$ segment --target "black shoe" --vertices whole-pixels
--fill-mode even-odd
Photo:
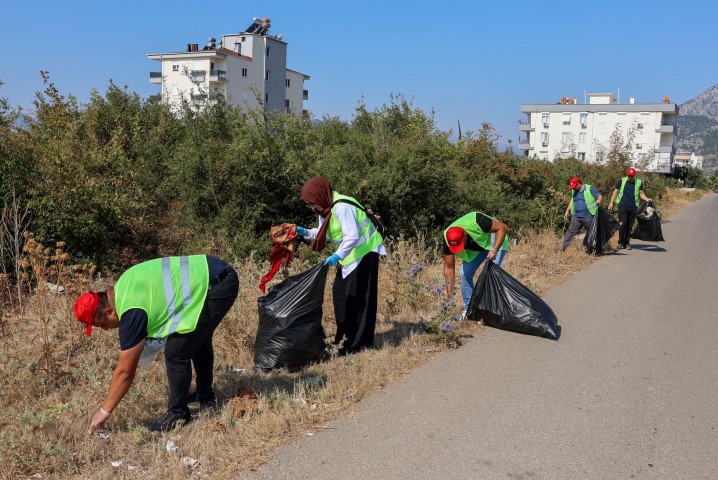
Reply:
[[[626,244],[624,248],[628,250],[632,250],[632,246],[631,248],[630,244]]]
[[[621,249],[626,249],[626,246],[622,244],[619,244],[617,248],[620,250]]]
[[[213,412],[218,410],[218,406],[216,398],[213,393],[209,396],[199,398],[198,393],[195,391],[189,394],[189,403],[199,402],[199,412],[207,411],[211,411]]]
[[[180,414],[168,411],[164,416],[149,426],[149,431],[154,432],[166,432],[170,431],[176,427],[184,425],[192,421],[191,415],[188,411],[186,414]]]

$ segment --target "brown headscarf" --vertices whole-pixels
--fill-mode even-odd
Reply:
[[[311,203],[320,206],[323,210],[318,213],[322,216],[323,220],[322,226],[318,232],[311,249],[315,251],[320,251],[324,249],[326,242],[326,234],[331,216],[332,198],[332,190],[329,181],[324,177],[318,176],[308,180],[303,187],[300,197],[302,201]]]

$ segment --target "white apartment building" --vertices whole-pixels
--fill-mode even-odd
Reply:
[[[694,167],[699,169],[703,169],[704,156],[700,155],[696,155],[692,151],[691,153],[683,152],[677,152],[675,155],[675,166],[687,166]]]
[[[611,135],[619,128],[624,144],[631,138],[629,149],[635,165],[648,170],[663,173],[672,173],[675,162],[675,142],[678,106],[665,97],[662,103],[638,104],[632,96],[628,105],[617,103],[612,93],[587,94],[588,103],[579,104],[576,98],[564,98],[558,104],[523,104],[520,108],[527,118],[519,122],[519,148],[526,155],[552,161],[556,158],[574,157],[587,162],[602,162],[610,148]]]
[[[287,44],[281,34],[275,36],[269,35],[270,21],[266,16],[263,20],[255,18],[245,32],[223,35],[218,46],[215,38],[210,38],[207,45],[200,49],[198,44],[188,44],[184,52],[149,54],[148,59],[161,62],[161,71],[150,72],[150,83],[160,85],[162,100],[170,105],[179,106],[183,98],[196,108],[200,108],[210,102],[214,94],[223,94],[228,103],[250,109],[262,105],[267,112],[278,111],[300,114],[304,112],[304,101],[308,99],[308,90],[304,89],[304,82],[311,78],[307,75],[287,68]]]

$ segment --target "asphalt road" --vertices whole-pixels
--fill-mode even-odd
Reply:
[[[248,479],[628,479],[718,479],[718,195],[712,194],[689,206],[663,224],[664,243],[633,242],[634,250],[607,256],[548,293],[544,298],[555,311],[563,331],[559,342],[489,328],[458,350],[448,352],[386,388],[383,392],[355,406],[346,417],[289,444],[256,472],[245,472]]]

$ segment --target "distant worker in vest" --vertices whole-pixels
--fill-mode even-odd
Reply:
[[[588,230],[602,200],[602,196],[599,191],[589,184],[584,185],[578,176],[570,179],[568,187],[571,191],[571,197],[563,218],[567,220],[571,214],[571,220],[562,244],[562,250],[565,251],[583,226],[587,230]]]
[[[471,212],[454,221],[444,232],[444,240],[442,250],[444,261],[444,275],[448,294],[453,295],[455,280],[455,255],[463,261],[460,271],[460,283],[463,300],[463,311],[460,318],[464,319],[469,306],[474,287],[474,276],[480,264],[486,259],[500,266],[504,258],[508,246],[507,225],[481,212]]]
[[[167,257],[147,261],[130,268],[120,276],[113,289],[97,292],[91,291],[79,296],[74,306],[76,318],[86,325],[86,335],[90,336],[94,326],[105,330],[119,328],[120,355],[105,399],[91,421],[90,430],[94,431],[102,428],[133,383],[138,365],[152,361],[163,343],[169,390],[168,410],[164,416],[149,426],[150,431],[165,432],[192,420],[189,408],[190,397],[199,402],[200,410],[215,409],[217,405],[212,387],[213,381],[214,354],[212,340],[215,329],[233,305],[238,293],[239,281],[235,270],[225,261],[206,255]],[[190,395],[193,365],[196,376],[196,391]]]
[[[333,266],[339,264],[332,289],[334,310],[337,327],[334,344],[340,345],[339,354],[346,355],[373,346],[376,322],[378,289],[378,278],[379,258],[386,254],[382,236],[368,216],[363,206],[355,199],[333,191],[328,180],[322,176],[312,178],[306,182],[302,189],[301,200],[318,215],[318,228],[307,229],[297,226],[297,233],[309,239],[314,239],[311,249],[315,251],[323,251],[328,238],[331,242],[335,251],[325,260],[324,265]]]
[[[630,242],[631,231],[637,214],[637,210],[640,205],[640,199],[648,202],[653,201],[646,196],[643,190],[643,183],[640,179],[636,179],[636,169],[632,167],[627,169],[626,176],[621,179],[616,185],[609,204],[608,209],[612,211],[613,207],[614,201],[618,204],[618,213],[620,225],[619,230],[619,249],[631,249]]]

